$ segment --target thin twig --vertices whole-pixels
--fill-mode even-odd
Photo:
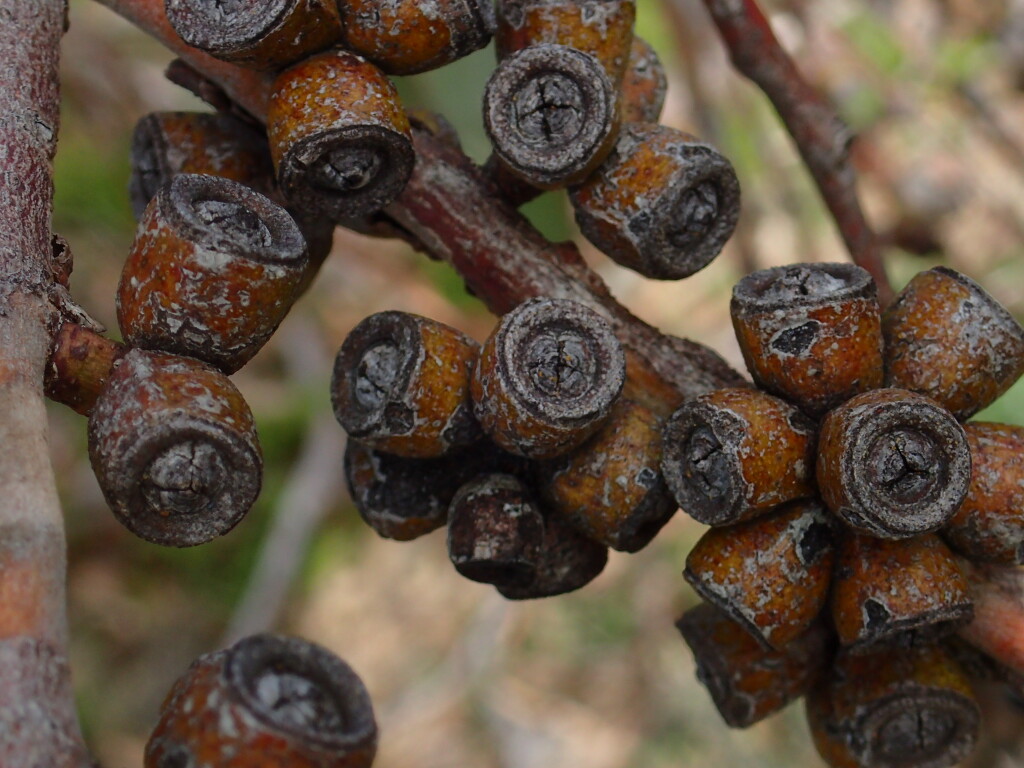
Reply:
[[[876,281],[880,301],[884,307],[892,299],[893,291],[884,268],[879,240],[867,222],[857,198],[856,180],[849,157],[849,147],[853,137],[827,100],[803,78],[791,58],[780,45],[756,0],[703,0],[718,28],[735,67],[760,87],[772,102],[795,143],[837,225],[854,262],[868,271]]]

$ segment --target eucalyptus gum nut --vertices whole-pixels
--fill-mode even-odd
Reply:
[[[735,525],[707,530],[688,555],[683,576],[701,597],[724,612],[766,646],[781,650],[810,627],[826,605],[834,560],[834,536],[830,519],[822,506],[814,501],[792,503],[768,515]]]
[[[385,207],[399,195],[410,177],[415,159],[409,123],[394,86],[378,68],[357,55],[340,50],[316,55],[280,73],[274,83],[267,115],[268,138],[280,188],[287,201],[309,215],[318,214],[336,221],[371,214]]]
[[[526,486],[514,476],[505,474],[489,474],[479,476],[460,487],[450,505],[448,512],[447,546],[450,560],[460,574],[474,581],[512,586],[529,584],[535,577],[540,560],[544,537],[544,519]]]
[[[304,237],[290,216],[272,201],[236,182],[211,176],[185,174],[174,177],[151,202],[142,217],[117,290],[117,314],[119,326],[128,345],[192,356],[230,373],[240,369],[267,342],[297,297],[309,261]]]
[[[735,333],[748,370],[758,386],[790,401],[816,418],[853,396],[881,386],[883,377],[881,324],[876,286],[867,271],[854,265],[814,263],[778,267],[752,273],[737,283],[733,290],[731,312]]]
[[[623,123],[657,123],[661,115],[667,91],[667,77],[662,63],[653,48],[642,38],[634,37],[632,43],[627,67],[622,81],[620,97]]]
[[[502,61],[487,82],[483,99],[484,126],[496,156],[511,173],[539,188],[550,189],[580,183],[599,165],[613,148],[619,129],[617,91],[597,59],[589,54],[563,45],[539,44],[525,48]]]
[[[331,387],[335,417],[350,436],[381,451],[412,458],[431,458],[472,443],[484,435],[473,415],[469,387],[470,377],[479,352],[479,345],[460,331],[433,320],[409,313],[391,311],[374,314],[360,322],[342,344],[335,361]]]
[[[567,299],[536,298],[523,303],[504,316],[483,346],[471,382],[474,412],[484,430],[500,448],[533,459],[551,458],[577,447],[607,420],[625,382],[625,355],[607,322],[591,309]]]
[[[952,554],[937,536],[931,534],[900,540],[880,539],[870,535],[849,534],[839,547],[831,598],[833,622],[841,643],[852,653],[868,653],[880,647],[915,647],[934,642],[970,622],[974,614],[969,585]]]
[[[438,68],[467,55],[487,45],[495,30],[495,16],[492,0],[339,0],[338,4],[344,28],[343,39],[344,47],[363,56],[389,74],[410,75]]]
[[[336,0],[262,0],[255,2],[240,0],[165,0],[167,20],[184,42],[219,59],[257,70],[277,70],[338,44],[342,31]]]
[[[258,496],[262,475],[262,458],[251,413],[240,393],[222,373],[197,360],[134,349],[124,355],[98,399],[89,420],[89,449],[91,463],[106,501],[119,521],[140,537],[157,544],[182,547],[201,544],[229,531],[240,521]]]
[[[733,524],[766,512],[783,503],[812,495],[814,491],[814,424],[793,406],[766,393],[747,388],[717,390],[685,403],[665,422],[662,465],[662,473],[669,488],[681,509],[699,522],[714,526]]]
[[[561,514],[589,536],[616,550],[634,552],[646,546],[675,513],[676,505],[668,491],[660,470],[661,450],[660,421],[648,408],[621,397],[606,424],[584,444],[567,455],[538,464],[538,488],[548,506]]]
[[[273,169],[266,137],[249,123],[227,113],[173,112],[153,112],[137,121],[132,137],[129,193],[135,218],[140,218],[148,204],[161,188],[175,176],[186,173],[218,176],[241,183],[269,196],[273,187]]]
[[[793,640],[782,650],[772,650],[764,647],[744,628],[710,604],[702,603],[686,612],[675,624],[693,653],[697,668],[697,678],[707,689],[715,705],[726,724],[734,728],[746,728],[774,714],[807,692],[816,683],[829,662],[831,641],[830,634],[821,622],[812,625],[809,630]]]
[[[902,538],[938,530],[955,514],[968,492],[971,476],[971,455],[965,432],[948,411],[926,397],[901,389],[880,389],[856,396],[827,414],[819,431],[817,479],[822,498],[831,510],[856,530],[876,536]]]
[[[807,697],[807,711],[815,746],[828,764],[837,768],[947,768],[966,758],[973,749],[978,734],[980,714],[967,677],[957,663],[939,646],[928,646],[908,651],[885,651],[863,656],[840,654],[831,672]]]
[[[350,496],[361,517],[380,536],[401,541],[412,540],[443,526],[446,522],[450,503],[459,487],[481,471],[515,471],[516,458],[500,456],[495,449],[479,444],[465,451],[454,451],[438,458],[418,459],[401,457],[378,451],[355,440],[348,440],[344,461],[344,470]]]
[[[544,536],[536,571],[532,579],[524,583],[496,583],[497,591],[506,599],[515,600],[538,599],[567,593],[581,588],[597,577],[603,570],[607,562],[608,554],[606,546],[586,536],[555,512],[542,510],[544,517]]]
[[[1024,564],[1024,427],[982,422],[971,422],[964,425],[972,459],[971,481],[965,500],[941,531],[943,538],[956,551],[975,561],[1017,565]]]
[[[298,638],[264,634],[247,637],[228,649],[201,656],[175,684],[162,705],[160,718],[144,750],[146,768],[370,768],[377,749],[377,727],[370,698],[363,683],[347,664],[322,647]]]
[[[633,0],[499,0],[497,10],[496,51],[500,62],[530,46],[541,44],[555,44],[567,46],[594,56],[603,66],[613,87],[618,88],[630,59],[636,8]]]
[[[619,264],[653,279],[675,280],[686,277],[705,267],[717,256],[735,228],[740,212],[740,187],[732,165],[715,148],[673,128],[643,123],[624,124],[612,152],[596,170],[570,193],[578,226],[587,239]]]
[[[924,394],[938,402],[960,420],[964,420],[993,402],[1024,373],[1024,329],[1008,311],[971,279],[946,267],[938,267],[915,276],[887,309],[884,318],[886,384]]]

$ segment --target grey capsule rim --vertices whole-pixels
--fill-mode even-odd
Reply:
[[[617,126],[615,90],[604,68],[593,55],[563,45],[544,43],[523,48],[499,63],[486,84],[483,101],[484,126],[495,154],[512,172],[539,186],[554,187],[573,181],[597,160],[602,148],[610,149],[610,138]],[[589,115],[575,135],[553,144],[534,147],[524,139],[512,115],[516,95],[530,81],[540,75],[563,74],[576,85],[583,107]],[[569,145],[578,147],[571,162],[566,163],[565,150]]]
[[[877,298],[877,287],[871,275],[863,268],[852,263],[806,262],[768,268],[749,274],[735,284],[732,294],[732,304],[734,312],[747,313],[766,313],[783,310],[790,311],[794,308],[812,308],[838,302],[861,298]],[[819,271],[842,281],[844,286],[830,293],[805,296],[789,296],[784,299],[766,298],[762,295],[772,284],[785,275],[792,274],[798,270]]]
[[[254,635],[242,639],[226,651],[223,674],[232,692],[251,714],[269,728],[318,747],[336,751],[376,745],[377,726],[370,697],[365,685],[349,664],[323,647],[300,638],[266,633]],[[287,664],[294,673],[313,680],[328,691],[333,701],[343,715],[347,727],[342,731],[328,731],[303,728],[280,722],[271,717],[252,689],[252,681],[264,668]]]
[[[306,241],[295,221],[285,209],[262,194],[236,181],[206,174],[178,174],[163,186],[150,204],[158,206],[163,217],[186,239],[210,251],[294,269],[301,269],[308,258]],[[268,232],[271,241],[263,246],[252,246],[229,235],[221,235],[198,217],[195,207],[200,202],[219,202],[237,204],[256,217]]]

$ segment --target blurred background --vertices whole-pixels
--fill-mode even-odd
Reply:
[[[80,712],[89,743],[107,768],[137,767],[163,695],[196,656],[263,628],[298,634],[327,646],[350,662],[370,688],[381,728],[378,768],[586,768],[819,765],[799,705],[745,732],[728,732],[695,678],[693,660],[672,624],[696,599],[681,577],[684,558],[702,527],[678,514],[646,551],[633,555],[613,553],[605,573],[579,593],[527,604],[506,603],[491,588],[460,579],[448,563],[442,530],[409,544],[380,540],[363,524],[347,498],[341,469],[345,438],[330,412],[328,381],[333,355],[351,327],[373,311],[399,309],[425,314],[484,339],[495,321],[448,268],[395,243],[339,231],[321,275],[266,349],[234,378],[255,412],[266,461],[264,492],[245,522],[219,541],[189,550],[162,549],[133,538],[109,514],[88,465],[84,419],[59,406],[51,406],[52,449],[70,534],[69,592],[73,666]],[[762,0],[781,40],[856,133],[855,158],[869,219],[886,240],[888,266],[898,288],[919,270],[943,262],[974,277],[1019,317],[1024,317],[1024,0]],[[657,327],[707,343],[742,367],[727,315],[730,286],[752,269],[790,262],[844,260],[847,256],[792,145],[762,94],[732,71],[699,0],[639,0],[638,32],[654,46],[668,70],[670,86],[663,121],[713,142],[734,163],[743,188],[744,210],[736,235],[716,262],[683,283],[656,283],[627,272],[583,244],[584,252],[621,301]],[[71,26],[63,48],[63,121],[57,162],[55,226],[76,252],[73,295],[116,336],[113,294],[135,228],[127,198],[130,134],[136,120],[150,111],[206,108],[162,77],[170,55],[105,9],[87,0],[71,0]],[[405,104],[439,110],[458,128],[467,151],[479,161],[488,154],[480,116],[480,95],[494,60],[489,48],[440,71],[400,80]],[[526,208],[532,220],[553,239],[579,238],[564,193],[548,193]],[[1009,738],[1021,723],[989,724],[989,740],[973,765],[1010,766],[1024,763]],[[1024,424],[1024,386],[1017,385],[981,418]]]

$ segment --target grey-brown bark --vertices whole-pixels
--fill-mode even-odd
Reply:
[[[10,768],[89,766],[74,712],[66,655],[65,582],[65,546],[61,513],[47,448],[47,426],[41,386],[56,315],[48,299],[52,280],[49,263],[51,254],[52,166],[59,117],[58,48],[67,13],[64,0],[0,0],[0,447],[0,672],[0,765]]]

